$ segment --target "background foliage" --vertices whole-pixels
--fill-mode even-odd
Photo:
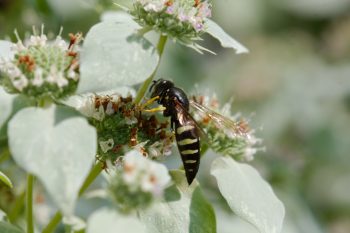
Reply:
[[[205,46],[217,52],[219,56],[203,56],[173,43],[167,43],[167,52],[163,58],[160,73],[165,75],[172,74],[172,79],[189,93],[194,92],[193,84],[198,84],[201,94],[210,86],[212,91],[216,92],[220,100],[227,101],[233,96],[234,100],[233,111],[242,111],[245,116],[252,114],[251,121],[255,128],[263,127],[257,134],[263,139],[267,149],[256,156],[254,165],[273,186],[279,197],[286,206],[287,214],[283,232],[300,232],[317,233],[322,232],[341,233],[350,232],[350,172],[349,168],[350,128],[350,13],[350,0],[301,1],[291,0],[282,1],[274,0],[240,0],[236,1],[222,0],[215,1],[213,17],[224,29],[245,44],[250,50],[249,55],[233,56],[231,51],[221,49],[218,43],[209,37],[205,41]],[[31,30],[32,25],[40,25],[44,22],[46,27],[55,35],[63,25],[65,36],[69,32],[82,31],[85,35],[90,26],[99,22],[99,14],[105,9],[114,6],[107,0],[72,1],[40,0],[0,0],[0,38],[14,38],[13,29],[17,28],[20,33]],[[201,167],[200,180],[208,198],[215,206],[217,217],[218,232],[257,232],[253,228],[237,218],[232,222],[232,215],[216,188],[215,181],[210,175],[210,161],[215,155],[205,157]],[[16,187],[21,187],[22,171],[14,168],[14,163],[6,159],[9,155],[4,145],[0,145],[0,170],[8,175]],[[0,182],[0,209],[8,210],[18,203],[14,200],[19,198],[20,190],[10,190]],[[35,195],[36,218],[44,223],[48,221],[50,211],[41,206],[42,195]],[[98,200],[88,203],[82,199],[77,206],[81,216],[86,216],[100,204]],[[178,167],[180,161],[173,155],[169,162],[169,167]],[[20,213],[12,213],[7,217],[14,218]],[[128,1],[118,1],[127,4]]]

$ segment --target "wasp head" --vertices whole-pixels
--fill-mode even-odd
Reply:
[[[152,86],[151,86],[149,91],[151,92],[151,98],[158,96],[160,96],[164,95],[166,91],[174,86],[173,82],[172,82],[168,80],[160,79],[158,80],[154,80]]]

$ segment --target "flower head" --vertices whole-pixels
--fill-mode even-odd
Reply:
[[[33,35],[28,39],[23,42],[16,33],[18,41],[11,47],[15,54],[14,59],[8,59],[0,58],[0,72],[1,76],[0,83],[4,85],[7,90],[12,93],[21,93],[34,98],[44,98],[48,97],[56,99],[64,97],[72,93],[76,88],[79,78],[77,45],[81,39],[76,40],[70,46],[58,35],[54,41],[48,41],[47,37],[42,31],[40,35],[36,35],[35,30]],[[74,37],[80,38],[80,33]]]
[[[121,166],[118,167],[116,171],[115,177],[112,177],[110,189],[115,200],[122,210],[126,211],[138,208],[144,208],[150,205],[154,200],[162,197],[164,191],[168,186],[171,179],[165,166],[156,162],[154,162],[144,157],[140,152],[134,150],[127,153],[123,158]]]
[[[166,120],[161,121],[154,115],[144,112],[141,105],[134,104],[132,96],[124,97],[117,94],[111,95],[91,95],[75,101],[75,105],[76,109],[89,118],[91,123],[96,127],[98,134],[98,140],[99,144],[98,151],[98,158],[103,161],[108,160],[114,162],[127,151],[134,149],[139,151],[146,157],[153,159],[159,159],[166,155],[170,155],[174,140],[174,135],[170,130]]]
[[[211,17],[211,3],[207,0],[202,1],[200,0],[136,0],[134,4],[134,9],[130,12],[141,25],[151,27],[160,32],[164,33],[185,43],[189,41],[198,39],[204,31],[205,27],[204,26],[206,19]]]
[[[200,125],[206,132],[208,139],[209,147],[216,152],[233,157],[238,160],[246,161],[250,161],[254,159],[254,154],[260,150],[265,150],[261,147],[257,147],[257,145],[261,144],[261,139],[256,138],[254,134],[256,132],[250,128],[246,120],[240,117],[238,113],[232,117],[230,109],[231,103],[227,103],[220,109],[219,103],[215,96],[210,98],[207,96],[197,96],[192,98],[194,102],[199,104],[210,110],[207,113],[205,112],[194,111],[193,113],[195,118]]]

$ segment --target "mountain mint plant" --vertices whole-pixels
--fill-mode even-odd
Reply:
[[[83,218],[76,209],[76,204],[80,196],[86,194],[87,198],[100,193],[98,197],[104,199],[95,210],[78,223],[89,233],[106,232],[216,232],[216,220],[214,208],[206,198],[206,190],[197,179],[189,186],[181,165],[176,169],[169,169],[169,160],[179,158],[175,144],[174,130],[169,119],[162,114],[166,109],[149,96],[148,91],[153,80],[158,79],[157,72],[168,37],[200,52],[207,50],[198,44],[203,34],[208,33],[219,40],[223,47],[234,48],[238,54],[249,51],[227,34],[211,19],[214,2],[207,0],[135,0],[130,10],[123,7],[125,12],[106,13],[101,16],[102,21],[92,26],[83,39],[82,34],[69,34],[69,39],[64,41],[62,29],[56,38],[50,38],[42,32],[21,40],[17,34],[17,42],[0,41],[0,134],[1,150],[8,150],[15,163],[27,173],[26,188],[20,195],[26,199],[25,225],[20,225],[17,232],[33,233],[36,228],[45,233],[53,232],[61,221],[67,230],[77,229],[74,220]],[[261,140],[256,138],[246,120],[231,114],[228,107],[220,108],[216,98],[201,96],[191,97],[191,93],[186,94],[196,104],[188,113],[196,122],[199,131],[203,131],[201,138],[201,160],[214,155],[211,169],[200,167],[201,173],[214,175],[218,185],[215,192],[223,197],[232,211],[264,233],[281,233],[284,214],[284,207],[270,187],[252,166],[236,161],[250,161],[261,147]],[[40,204],[56,212],[44,226],[36,222],[33,216],[33,195],[40,192],[37,183],[41,184],[52,202],[48,202],[42,197]],[[22,221],[10,214],[11,223],[0,220],[0,229],[9,230],[17,227],[12,225]],[[10,188],[18,183],[11,182],[12,176],[1,167],[0,178]],[[151,42],[143,36],[152,29],[159,34],[159,42]],[[17,106],[18,100],[29,100]],[[225,121],[214,120],[218,116]]]

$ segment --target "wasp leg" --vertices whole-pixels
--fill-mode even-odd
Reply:
[[[143,109],[147,106],[152,104],[152,103],[160,98],[161,97],[158,96],[154,97],[148,100],[143,104],[142,104],[141,108]]]
[[[162,106],[159,106],[159,107],[151,109],[145,109],[141,111],[152,113],[155,112],[160,112],[166,110],[166,108]]]

